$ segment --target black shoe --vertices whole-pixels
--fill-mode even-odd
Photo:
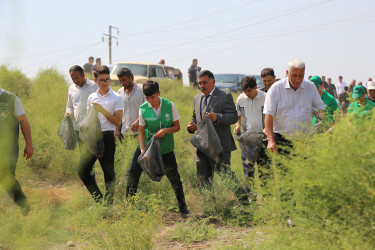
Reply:
[[[188,209],[187,211],[181,212],[181,217],[183,218],[187,218],[192,216],[192,215]]]
[[[198,215],[195,217],[198,219],[205,219],[211,216],[207,213],[202,213],[204,214]]]
[[[27,216],[30,211],[30,206],[27,199],[26,198],[18,201],[16,201],[16,204],[20,207],[21,211],[24,216]]]
[[[181,216],[183,218],[187,218],[191,216],[192,216],[192,215],[189,210],[185,207],[185,208],[180,210]]]

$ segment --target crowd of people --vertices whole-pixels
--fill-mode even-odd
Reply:
[[[212,182],[215,173],[226,173],[237,185],[235,193],[241,204],[248,206],[257,200],[257,196],[249,182],[253,182],[255,173],[254,162],[260,166],[259,177],[265,184],[268,176],[261,169],[270,169],[270,153],[290,154],[294,141],[310,133],[314,125],[319,125],[331,132],[340,117],[339,111],[352,113],[359,119],[366,117],[375,105],[375,84],[371,80],[365,85],[354,85],[351,91],[340,75],[338,84],[333,85],[329,77],[325,82],[325,77],[312,76],[305,80],[305,63],[298,59],[291,60],[288,64],[285,77],[277,81],[273,68],[266,68],[261,71],[261,77],[265,87],[258,90],[256,78],[248,76],[243,78],[241,84],[242,92],[234,103],[232,95],[216,88],[214,74],[197,66],[198,60],[194,59],[189,71],[189,78],[201,91],[194,99],[192,119],[186,126],[188,132],[192,134],[201,129],[203,121],[210,121],[218,136],[222,150],[218,161],[198,149],[196,151],[197,182],[202,195],[209,193],[203,190],[212,190]],[[77,171],[80,178],[95,201],[109,206],[113,203],[116,175],[114,166],[117,137],[122,144],[137,137],[139,144],[135,150],[127,181],[126,197],[131,197],[136,194],[140,177],[143,171],[138,161],[139,156],[145,152],[147,143],[154,137],[160,139],[160,151],[165,169],[165,173],[174,191],[182,218],[192,216],[185,201],[185,196],[174,151],[174,134],[180,130],[180,117],[175,104],[171,101],[161,97],[159,85],[156,81],[148,80],[143,85],[135,82],[130,68],[123,68],[118,71],[117,75],[122,87],[116,93],[110,88],[110,68],[97,62],[96,68],[91,71],[95,77],[93,81],[84,76],[89,67],[72,66],[69,71],[73,83],[69,88],[65,116],[74,117],[74,128],[79,146],[80,158]],[[1,150],[6,164],[1,164],[0,181],[9,194],[25,213],[29,213],[30,207],[18,181],[14,178],[18,155],[18,131],[20,126],[26,142],[24,154],[28,160],[33,154],[30,128],[21,103],[16,95],[0,88],[0,102],[1,114],[0,125],[1,131],[9,131],[7,145],[12,145],[8,151]],[[239,179],[231,169],[231,152],[237,149],[231,129],[234,123],[234,134],[253,133],[262,134],[264,138],[261,142],[259,156],[256,161],[249,161],[244,150],[241,155],[247,185],[243,188]],[[90,109],[95,109],[98,113],[104,144],[104,153],[99,157],[89,151],[79,137],[79,126]],[[96,160],[98,159],[104,174],[105,191],[101,191],[92,172]],[[354,101],[350,103],[347,98],[350,92]],[[200,217],[211,216],[206,210]],[[205,203],[209,201],[210,197],[203,196]]]

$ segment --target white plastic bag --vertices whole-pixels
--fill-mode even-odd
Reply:
[[[100,121],[98,117],[98,112],[94,109],[96,108],[91,108],[82,121],[79,127],[79,136],[82,141],[90,152],[98,158],[102,157],[104,153],[104,143],[103,138]]]
[[[70,116],[65,116],[65,117],[61,122],[58,129],[58,134],[62,140],[65,145],[65,149],[72,150],[74,150],[76,146],[77,142],[77,140],[73,125],[72,121]]]

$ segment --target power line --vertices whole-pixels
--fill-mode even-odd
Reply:
[[[214,34],[197,39],[190,41],[184,42],[171,46],[146,52],[131,56],[130,56],[126,58],[132,58],[150,54],[154,53],[185,45],[197,42],[211,38],[225,34],[232,33],[232,32],[248,28],[252,26],[280,18],[286,16],[293,14],[297,12],[315,7],[329,2],[333,0],[324,0],[326,1],[322,1],[315,4],[307,5],[305,7],[301,7],[295,10],[290,11],[286,11],[286,12],[275,17],[265,19],[265,20],[260,21],[253,23],[229,30],[222,32]]]
[[[100,44],[101,44],[101,42],[97,42],[95,43],[94,43],[86,45],[75,47],[70,48],[66,49],[62,49],[46,52],[35,54],[25,56],[21,56],[17,57],[2,59],[5,60],[14,60],[26,58],[40,56],[62,52],[66,51],[79,49],[84,47],[93,46]]]
[[[144,34],[154,33],[153,32],[162,30],[168,28],[176,26],[187,23],[193,22],[213,16],[227,12],[250,5],[251,5],[255,3],[263,1],[261,0],[257,0],[247,3],[231,8],[223,10],[206,15],[199,17],[194,18],[183,21],[165,26],[141,32],[134,33],[126,36],[118,37],[121,38],[126,38]]]
[[[304,32],[318,30],[328,28],[330,27],[325,27],[334,24],[341,24],[345,22],[354,18],[361,17],[361,16],[370,14],[375,12],[375,11],[370,11],[368,12],[359,14],[349,17],[321,24],[314,25],[309,27],[310,28],[306,28],[291,32],[287,32],[283,34],[279,34],[272,37],[259,40],[250,42],[248,43],[230,47],[208,52],[193,56],[194,59],[195,58],[200,57],[206,55],[214,54],[230,50],[248,46],[250,45],[259,43],[291,35]],[[168,61],[173,62],[180,61],[193,58],[191,56],[187,57],[181,58],[180,59],[170,60]],[[353,20],[357,22],[352,24],[359,24],[358,20]],[[374,19],[370,21],[375,21],[375,19]],[[350,24],[344,24],[347,25],[352,25]]]

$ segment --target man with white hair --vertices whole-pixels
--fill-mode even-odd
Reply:
[[[272,85],[267,94],[263,113],[265,114],[265,130],[268,142],[267,148],[273,152],[278,153],[278,144],[282,144],[292,146],[290,142],[286,137],[292,138],[304,133],[309,132],[312,125],[312,115],[318,115],[319,118],[325,120],[324,112],[325,106],[314,84],[308,81],[304,80],[305,68],[305,63],[297,58],[288,63],[287,77],[279,81]]]

